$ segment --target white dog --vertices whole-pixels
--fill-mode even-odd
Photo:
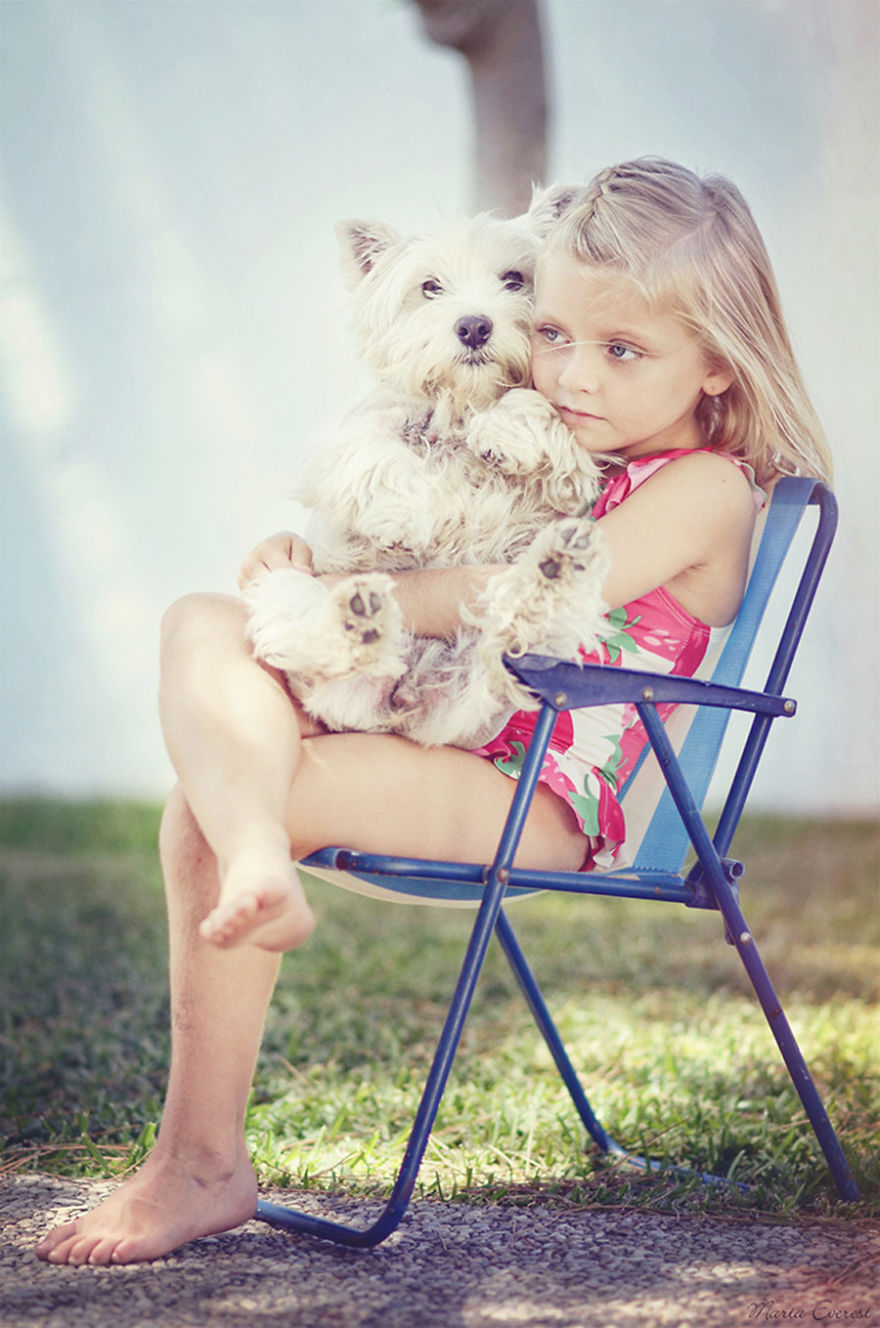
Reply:
[[[353,295],[354,332],[362,354],[381,386],[344,421],[338,442],[312,466],[296,496],[313,514],[307,537],[313,551],[313,572],[352,573],[332,590],[304,571],[273,570],[248,587],[249,635],[257,657],[283,670],[306,709],[332,729],[401,733],[421,743],[476,747],[498,732],[512,710],[535,704],[503,666],[502,655],[536,650],[569,656],[601,631],[604,609],[598,593],[606,567],[595,526],[586,515],[596,495],[596,467],[543,396],[528,388],[531,300],[538,240],[534,218],[548,209],[547,199],[516,223],[484,217],[423,236],[403,239],[385,225],[352,221],[338,227],[344,272]],[[417,637],[403,629],[389,571],[465,564],[510,564],[493,578],[453,640]]]

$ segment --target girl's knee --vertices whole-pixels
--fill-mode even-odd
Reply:
[[[162,619],[162,640],[174,641],[191,637],[197,639],[212,631],[229,632],[231,628],[239,635],[243,629],[244,613],[242,602],[232,596],[208,593],[193,593],[184,596],[170,605]]]
[[[163,667],[167,668],[180,661],[225,647],[239,650],[245,645],[244,624],[244,610],[242,602],[231,596],[205,593],[189,594],[174,602],[165,612],[161,626],[161,651]]]

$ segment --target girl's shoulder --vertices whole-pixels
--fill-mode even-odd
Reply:
[[[738,504],[746,493],[758,511],[766,502],[766,494],[757,484],[752,466],[730,453],[701,447],[701,449],[681,449],[633,459],[627,463],[624,469],[611,477],[604,486],[593,512],[597,518],[612,510],[649,482],[649,492],[666,502],[673,494],[689,506],[704,502],[725,504],[730,500]],[[739,477],[739,482],[729,483],[733,477]]]

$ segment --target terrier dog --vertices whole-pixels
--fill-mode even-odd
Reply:
[[[510,712],[536,704],[503,665],[502,655],[538,651],[570,657],[601,633],[605,608],[598,596],[606,565],[597,530],[587,515],[597,491],[597,468],[546,400],[528,386],[533,279],[542,220],[563,204],[544,195],[516,222],[485,217],[406,239],[383,224],[352,221],[337,227],[344,275],[353,294],[353,328],[360,352],[381,385],[344,420],[337,442],[309,469],[296,496],[312,512],[307,538],[313,552],[313,573],[348,573],[332,590],[307,572],[287,568],[270,572],[248,587],[249,636],[257,657],[285,671],[295,696],[330,729],[399,733],[425,745],[479,746],[499,731]],[[404,629],[389,571],[503,563],[452,640],[420,637]]]

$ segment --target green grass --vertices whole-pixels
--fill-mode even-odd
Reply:
[[[602,1161],[585,1146],[582,1129],[498,949],[493,945],[420,1176],[420,1193],[477,1202],[638,1205],[659,1210],[875,1212],[880,1185],[877,1058],[880,937],[878,830],[867,822],[773,820],[746,820],[735,848],[747,863],[743,904],[864,1194],[860,1205],[838,1205],[819,1150],[734,952],[720,940],[717,916],[668,906],[547,896],[513,906],[512,916],[600,1120],[629,1148],[670,1163],[683,1162],[746,1182],[750,1190],[708,1187],[668,1170],[648,1177]],[[73,1175],[118,1175],[142,1158],[158,1123],[168,1054],[164,907],[155,851],[158,809],[118,803],[59,803],[11,801],[3,809],[4,866],[0,912],[3,1000],[0,1034],[0,1170],[27,1168]],[[312,942],[286,959],[270,1015],[246,1125],[263,1182],[373,1195],[388,1192],[466,941],[468,913],[380,905],[324,886],[310,891],[322,924]]]

